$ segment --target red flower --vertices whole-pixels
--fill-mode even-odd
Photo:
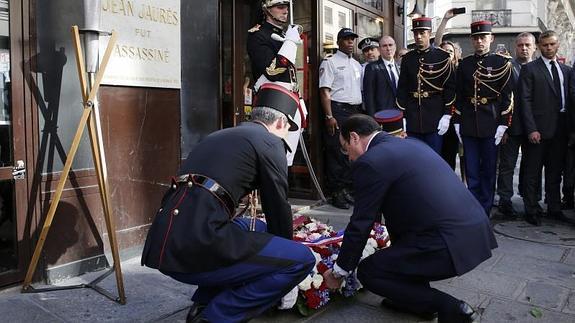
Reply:
[[[322,274],[329,269],[328,266],[324,263],[323,262],[319,262],[316,268],[317,268],[318,273],[321,274]]]
[[[306,304],[309,308],[314,309],[320,308],[321,300],[315,289],[312,288],[304,292],[304,295],[306,299]]]

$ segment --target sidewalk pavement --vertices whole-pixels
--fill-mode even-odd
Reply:
[[[496,223],[499,248],[495,249],[493,257],[465,275],[432,284],[436,287],[468,302],[481,313],[481,322],[553,322],[575,322],[575,236],[575,226],[545,221],[542,227],[536,228],[519,221]],[[22,294],[15,288],[0,292],[0,305],[1,321],[9,322],[184,322],[195,288],[178,282],[154,270],[140,266],[138,257],[122,261],[127,305],[120,305],[89,289],[81,289],[33,294]],[[408,314],[399,313],[380,307],[380,297],[367,291],[363,291],[351,299],[344,299],[333,302],[310,317],[303,317],[294,311],[273,311],[255,319],[251,322],[420,322],[417,318]],[[340,210],[327,205],[313,208],[305,207],[300,213],[309,215],[340,229],[346,226],[352,210]],[[92,273],[63,281],[58,285],[88,283],[101,273]],[[538,234],[523,236],[521,232],[537,232],[545,236],[557,231],[562,238],[557,240],[540,239]],[[116,294],[115,279],[112,274],[99,285]]]

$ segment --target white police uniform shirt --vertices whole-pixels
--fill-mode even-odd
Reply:
[[[320,66],[319,88],[329,88],[331,91],[331,100],[333,101],[355,105],[362,104],[361,83],[361,75],[362,67],[358,61],[339,50],[329,58],[323,60]]]

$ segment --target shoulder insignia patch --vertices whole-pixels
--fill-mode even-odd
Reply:
[[[256,24],[256,25],[248,30],[248,33],[253,33],[260,30],[261,25],[260,24]]]

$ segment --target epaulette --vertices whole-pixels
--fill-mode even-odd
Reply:
[[[256,24],[256,25],[248,30],[248,33],[253,33],[260,30],[261,25],[260,24]]]
[[[448,54],[451,54],[449,52],[441,47],[434,47]]]

